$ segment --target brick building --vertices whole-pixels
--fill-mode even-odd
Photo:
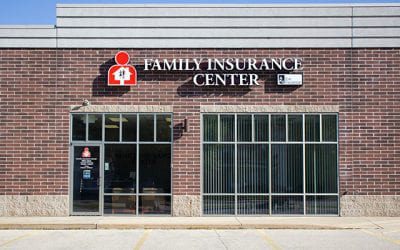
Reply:
[[[103,215],[116,214],[143,215],[156,214],[179,216],[238,215],[390,215],[400,215],[400,4],[324,5],[57,5],[57,26],[0,26],[0,216],[35,215],[59,216],[74,215]],[[109,69],[115,65],[123,70],[114,74],[115,84],[109,84]],[[121,51],[126,51],[119,62],[116,54]],[[137,75],[132,71],[122,71],[131,64]],[[127,85],[134,77],[137,84]]]

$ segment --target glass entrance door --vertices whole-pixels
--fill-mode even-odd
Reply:
[[[75,145],[73,148],[73,152],[72,186],[72,214],[77,215],[100,215],[100,189],[101,183],[100,179],[101,167],[101,151],[99,145]]]

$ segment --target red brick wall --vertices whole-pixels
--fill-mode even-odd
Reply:
[[[1,105],[0,122],[0,194],[68,194],[69,105],[81,105],[83,99],[89,99],[92,105],[174,105],[174,115],[173,194],[200,194],[200,104],[235,105],[269,105],[283,104],[292,105],[340,105],[339,126],[340,146],[340,191],[349,194],[400,194],[400,49],[227,49],[208,50],[204,49],[128,49],[133,65],[137,66],[139,84],[128,91],[124,88],[106,87],[106,73],[113,57],[118,50],[114,49],[0,49],[0,101]],[[260,74],[263,84],[249,88],[210,89],[194,87],[190,80],[194,72],[167,73],[143,72],[143,58],[173,58],[280,57],[301,57],[304,61],[304,85],[299,88],[276,86],[274,73]],[[185,117],[189,120],[190,132],[183,132],[181,126]]]

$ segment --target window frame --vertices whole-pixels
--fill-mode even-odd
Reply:
[[[122,145],[126,144],[131,145],[136,145],[136,184],[135,193],[104,193],[104,166],[101,170],[100,204],[100,211],[101,215],[112,216],[121,216],[121,214],[104,214],[104,204],[105,196],[135,196],[136,200],[136,213],[131,215],[125,214],[123,216],[172,216],[173,212],[173,205],[172,201],[173,195],[173,185],[172,181],[173,173],[173,152],[174,130],[174,117],[172,112],[70,112],[69,119],[69,132],[70,156],[71,154],[71,149],[76,145],[95,144],[100,146],[101,150],[102,161],[105,162],[105,146],[108,144],[115,144]],[[139,155],[140,145],[150,145],[153,144],[170,145],[170,193],[141,193],[139,187],[140,180],[139,179]],[[142,196],[168,196],[170,204],[170,214],[139,214],[139,203]],[[106,115],[119,115],[119,140],[115,141],[106,141],[105,138],[105,119]],[[123,141],[122,116],[125,115],[136,115],[136,141]],[[170,137],[170,141],[157,141],[157,115],[169,115],[171,119]],[[154,128],[153,131],[153,141],[140,141],[140,115],[153,115]],[[89,125],[88,120],[89,115],[101,115],[102,119],[102,125],[101,132],[102,136],[101,140],[89,140]],[[85,115],[86,126],[85,133],[85,140],[73,140],[73,115]],[[69,162],[69,175],[72,176],[71,162]],[[73,188],[70,182],[69,189]]]
[[[338,216],[340,213],[340,199],[339,195],[340,191],[339,160],[339,113],[335,112],[253,112],[249,113],[243,112],[203,112],[200,118],[200,140],[201,144],[200,151],[200,162],[201,166],[200,170],[201,196],[201,212],[202,216],[282,216]],[[273,144],[298,144],[302,145],[303,163],[302,161],[303,173],[302,179],[303,193],[272,193],[271,158],[271,149]],[[204,193],[204,186],[204,147],[207,144],[235,144],[235,149],[234,192],[233,194],[223,193]],[[325,144],[336,145],[336,181],[337,193],[306,193],[306,154],[305,150],[307,144]],[[238,193],[238,155],[237,144],[261,144],[268,145],[268,193]],[[303,214],[272,214],[272,205],[273,197],[279,196],[301,196],[303,201]],[[234,214],[206,214],[204,210],[204,196],[234,196]],[[239,214],[238,196],[268,196],[268,214]],[[332,196],[337,198],[337,214],[307,214],[307,197],[316,197],[318,196]],[[238,141],[237,115],[251,115],[251,129],[252,127],[251,141]],[[220,115],[234,115],[234,141],[221,141]],[[285,115],[285,141],[272,141],[271,115]],[[319,115],[319,141],[306,141],[305,115]],[[289,128],[288,117],[291,115],[302,115],[302,141],[289,141]],[[323,115],[334,115],[336,118],[336,141],[323,141],[323,125],[322,120]],[[268,116],[268,141],[256,141],[254,117],[257,115],[264,115]],[[205,141],[204,128],[204,115],[217,115],[217,141]]]

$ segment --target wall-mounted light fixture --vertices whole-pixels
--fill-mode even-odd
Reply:
[[[89,100],[85,99],[84,98],[82,105],[83,106],[90,106],[90,104]]]
[[[189,132],[189,123],[187,118],[184,119],[183,128],[184,132]]]

